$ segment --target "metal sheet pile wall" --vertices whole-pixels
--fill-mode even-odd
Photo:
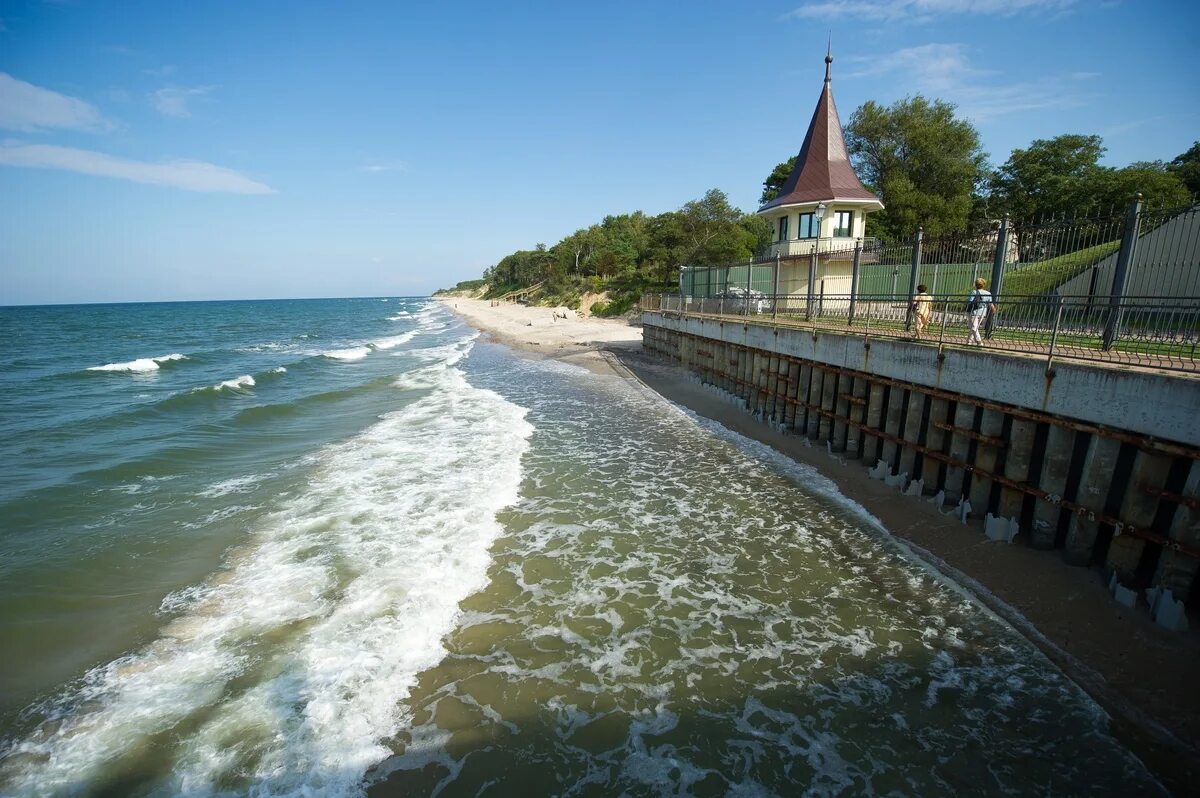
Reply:
[[[1016,520],[1022,539],[1036,548],[1056,549],[1074,565],[1102,565],[1124,585],[1135,589],[1162,586],[1193,605],[1200,603],[1200,589],[1195,585],[1200,556],[1200,448],[927,386],[647,323],[643,331],[644,349],[677,361],[706,382],[743,399],[749,411],[779,429],[828,445],[831,451],[879,470],[908,493],[938,498],[974,519],[992,515]]]

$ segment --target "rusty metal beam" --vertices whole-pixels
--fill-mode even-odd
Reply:
[[[1143,484],[1139,488],[1145,493],[1154,496],[1162,500],[1193,509],[1200,509],[1200,497],[1180,495],[1160,489],[1154,487],[1150,485]]]
[[[1008,445],[1006,441],[1000,438],[985,435],[966,428],[958,427],[949,422],[939,421],[932,421],[932,425],[940,429],[944,430],[972,439],[989,446],[996,448],[1006,448]]]

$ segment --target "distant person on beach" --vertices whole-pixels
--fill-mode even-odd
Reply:
[[[917,291],[910,308],[914,314],[915,328],[915,338],[920,339],[925,328],[931,319],[932,315],[932,298],[926,285],[921,284],[917,286]]]
[[[994,301],[991,293],[986,290],[987,282],[982,278],[977,278],[974,283],[975,289],[969,294],[966,308],[968,313],[970,330],[969,343],[982,346],[983,341],[979,331],[983,322],[995,309]]]

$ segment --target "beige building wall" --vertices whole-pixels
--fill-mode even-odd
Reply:
[[[816,204],[788,207],[764,214],[771,224],[772,236],[771,255],[809,255],[819,243],[821,252],[853,248],[855,239],[864,238],[866,214],[869,205],[847,202],[829,202],[823,217],[820,221],[818,238],[798,239],[799,217],[803,214],[815,212]],[[853,215],[850,236],[834,236],[836,213],[840,211],[851,211]],[[785,217],[788,221],[788,238],[784,242],[779,239],[780,223]]]

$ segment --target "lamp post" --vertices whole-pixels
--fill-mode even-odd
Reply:
[[[817,226],[817,235],[815,244],[810,256],[810,261],[808,285],[806,315],[808,320],[812,319],[814,314],[815,286],[817,275],[817,265],[822,229],[822,221],[826,208],[825,202],[819,202],[814,210]]]

